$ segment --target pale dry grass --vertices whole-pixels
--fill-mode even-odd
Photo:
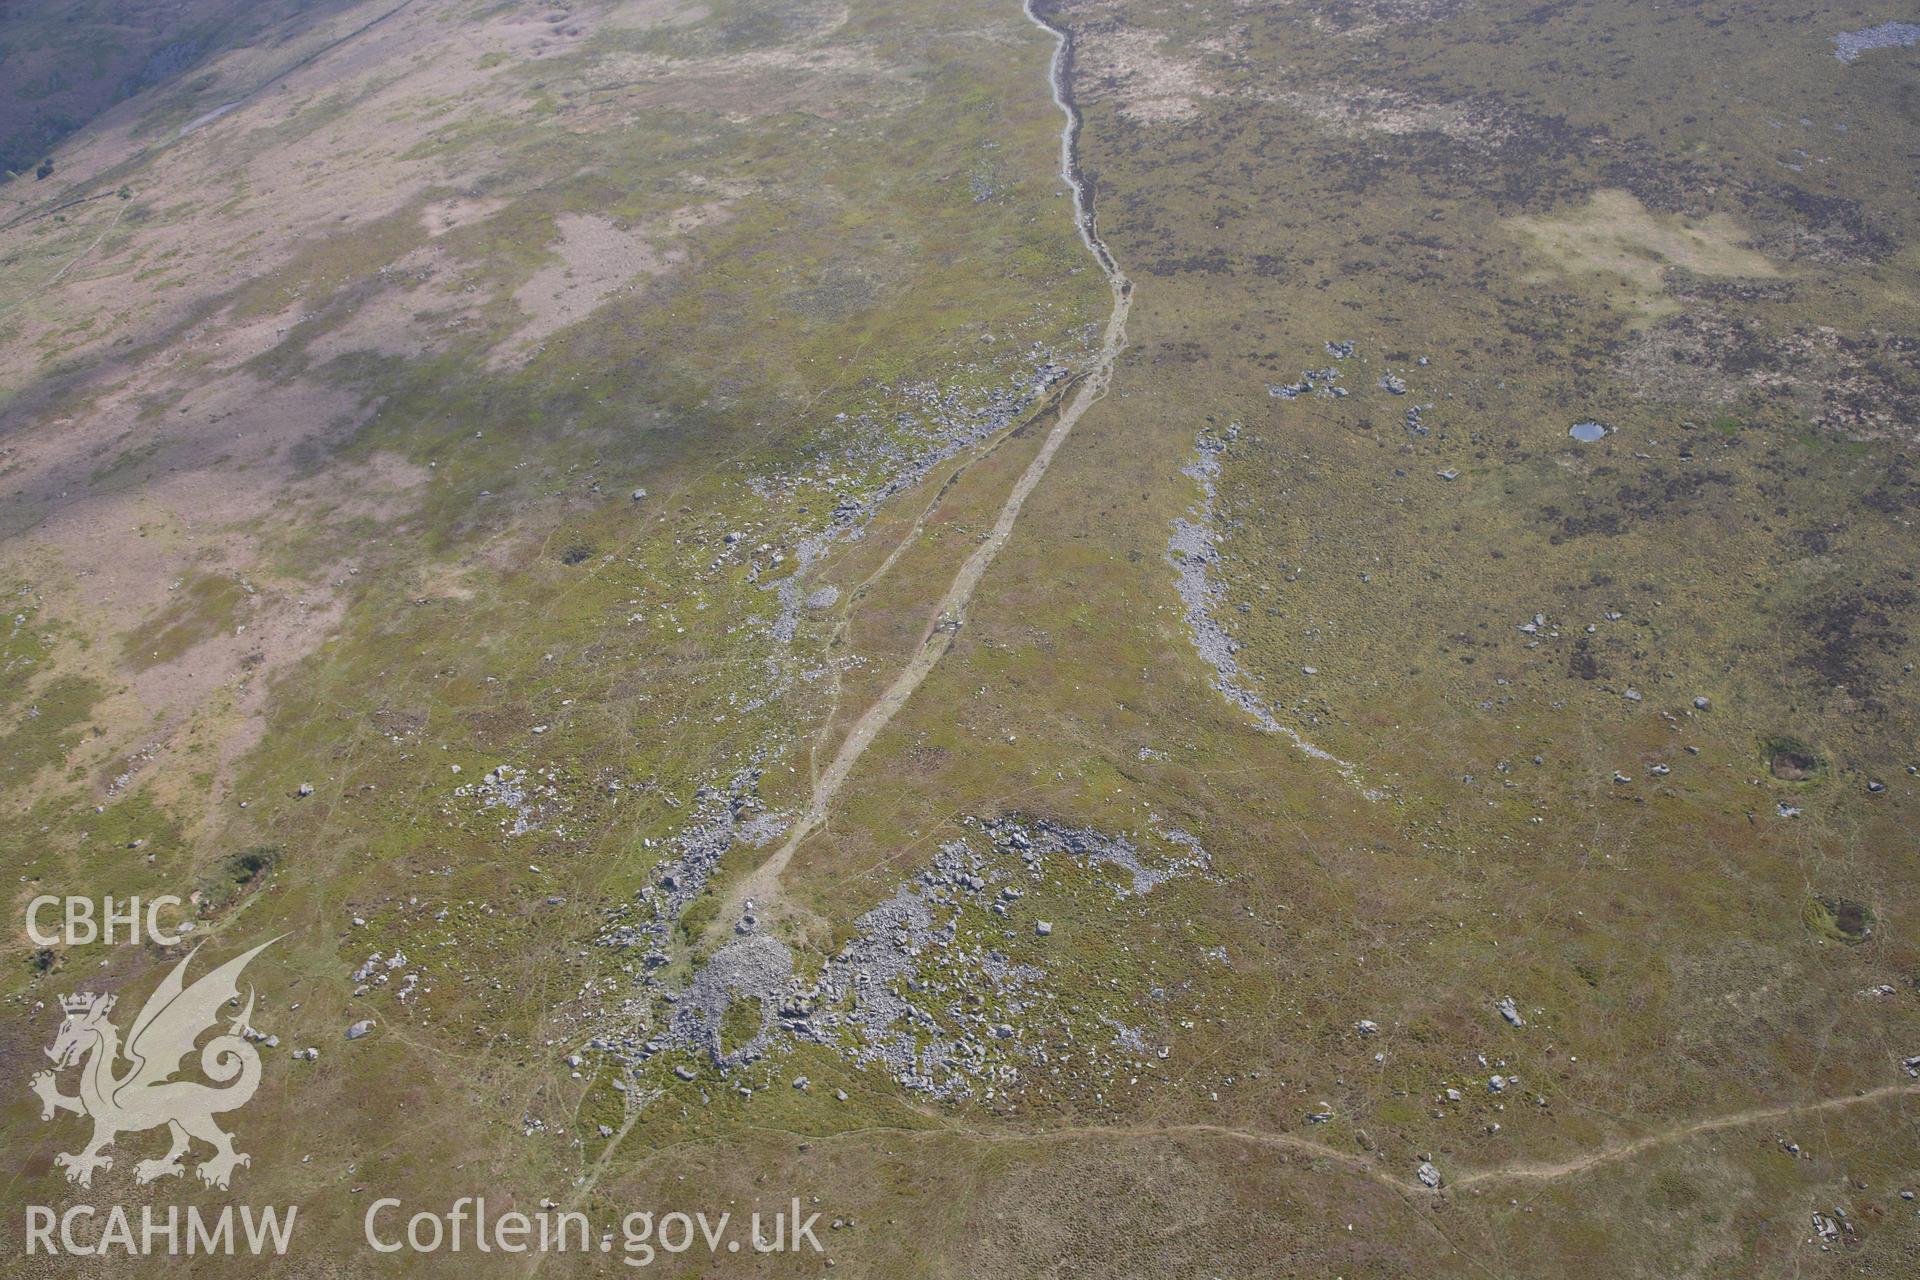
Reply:
[[[1753,248],[1753,236],[1732,216],[1718,213],[1697,220],[1653,213],[1628,191],[1611,189],[1596,192],[1584,206],[1549,215],[1513,217],[1504,224],[1526,242],[1541,264],[1524,278],[1536,283],[1550,281],[1557,275],[1614,277],[1635,300],[1641,310],[1650,314],[1673,310],[1675,305],[1663,292],[1666,270],[1677,267],[1705,276],[1768,279],[1781,275],[1777,264]]]

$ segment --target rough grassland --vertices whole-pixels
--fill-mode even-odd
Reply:
[[[1108,298],[1060,188],[1046,39],[1013,4],[584,4],[551,10],[421,0],[307,64],[286,66],[392,5],[327,14],[288,49],[227,49],[74,135],[34,218],[0,239],[0,569],[0,848],[31,895],[192,892],[214,954],[286,933],[258,970],[265,1084],[233,1125],[251,1156],[237,1198],[301,1205],[300,1247],[273,1274],[527,1273],[525,1259],[374,1257],[358,1245],[369,1200],[579,1206],[601,1231],[631,1210],[819,1207],[835,1275],[1904,1275],[1915,1253],[1916,890],[1917,346],[1912,49],[1835,59],[1831,38],[1886,16],[1847,6],[1378,2],[1061,4],[1101,233],[1136,285],[1125,358],[1029,503],[947,655],[871,749],[781,880],[803,981],[873,932],[861,918],[1000,815],[1131,837],[1157,869],[1185,832],[1207,859],[1137,893],[1120,869],[1056,856],[1013,897],[956,914],[969,972],[914,970],[889,989],[1021,1067],[944,1101],[833,1039],[786,1035],[727,1070],[686,1042],[626,1064],[610,1046],[667,1034],[668,986],[698,979],[737,927],[718,904],[767,854],[847,728],[907,660],[1097,338]],[[0,1038],[6,1079],[40,1069],[56,996],[87,987],[144,996],[168,959],[159,949],[33,948],[14,940]],[[1204,522],[1208,600],[1242,686],[1350,776],[1223,698],[1180,595],[1176,520]],[[0,1117],[15,1169],[0,1239],[28,1205],[75,1196],[51,1162],[79,1133],[12,1087]],[[711,823],[735,833],[654,946],[620,946]],[[194,1183],[135,1186],[145,1135],[86,1194],[98,1202],[223,1203]],[[654,1265],[671,1275],[819,1274],[824,1259],[693,1253]],[[788,1012],[754,996],[720,1010],[721,1057]],[[624,1273],[618,1253],[546,1260],[548,1274]]]

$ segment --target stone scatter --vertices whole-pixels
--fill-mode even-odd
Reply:
[[[1071,1025],[1079,1016],[1062,1006],[1046,965],[1014,959],[1005,944],[1019,934],[1004,924],[1035,894],[1057,884],[1066,866],[1094,876],[1121,899],[1138,899],[1180,877],[1210,874],[1211,860],[1201,842],[1185,831],[1155,827],[1148,836],[1106,833],[1037,818],[965,819],[970,835],[940,844],[926,870],[855,920],[853,935],[807,980],[796,975],[796,957],[786,943],[751,931],[724,945],[678,986],[662,978],[670,929],[740,830],[733,799],[711,790],[677,842],[681,853],[639,897],[655,914],[643,925],[620,924],[601,933],[602,946],[651,948],[636,982],[657,1014],[627,1032],[595,1037],[589,1047],[611,1054],[631,1071],[662,1055],[678,1059],[672,1074],[689,1082],[704,1068],[731,1074],[802,1042],[830,1049],[853,1065],[881,1070],[899,1087],[950,1101],[1018,1084],[1024,1069],[1050,1061],[1043,1028]],[[1142,1029],[1099,1015],[1122,1058],[1166,1057],[1148,1044]],[[1053,923],[1036,919],[1029,930],[1034,939],[1051,935]],[[756,1013],[729,1023],[730,1011],[744,1004]],[[744,775],[735,782],[745,796],[755,780]],[[698,1056],[698,1069],[683,1058],[688,1050]],[[731,1024],[737,1044],[722,1037]]]

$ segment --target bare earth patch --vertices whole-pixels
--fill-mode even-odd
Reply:
[[[1372,87],[1361,87],[1348,90],[1289,91],[1273,95],[1273,99],[1303,113],[1336,134],[1353,137],[1375,132],[1397,136],[1436,132],[1455,141],[1490,147],[1510,139],[1514,130],[1465,103],[1435,103],[1406,93]]]
[[[1725,407],[1748,396],[1789,401],[1809,427],[1854,440],[1916,438],[1914,424],[1920,420],[1920,341],[1908,336],[1871,332],[1846,334],[1830,326],[1800,327],[1782,336],[1770,336],[1713,308],[1702,308],[1672,318],[1635,335],[1620,349],[1615,368],[1641,399]]]
[[[1140,30],[1104,31],[1084,39],[1080,66],[1088,81],[1088,99],[1117,99],[1120,114],[1137,123],[1147,125],[1176,123],[1198,118],[1200,100],[1215,96],[1220,90],[1210,82],[1200,62],[1168,52],[1164,36]]]
[[[454,196],[428,203],[421,213],[421,223],[428,235],[436,237],[451,231],[478,224],[505,207],[508,202],[500,198]]]
[[[688,261],[688,249],[671,241],[724,214],[724,204],[708,204],[679,211],[661,231],[625,227],[599,215],[565,214],[555,220],[560,237],[553,249],[557,256],[513,292],[514,303],[530,318],[517,333],[517,345],[497,347],[491,362],[496,368],[522,358],[544,338],[584,319],[618,291],[639,287],[642,281],[665,274]]]
[[[485,296],[471,293],[456,264],[429,244],[406,254],[378,272],[386,286],[360,303],[346,320],[312,341],[307,350],[317,361],[325,361],[352,351],[369,350],[388,355],[418,357],[441,346],[435,337],[458,330],[473,320]]]

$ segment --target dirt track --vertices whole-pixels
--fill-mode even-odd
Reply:
[[[823,826],[837,794],[866,751],[947,653],[980,581],[1010,536],[1026,500],[1045,475],[1057,451],[1085,412],[1106,394],[1116,362],[1126,346],[1126,325],[1133,287],[1097,234],[1087,186],[1075,160],[1079,118],[1064,85],[1072,51],[1067,35],[1036,17],[1028,0],[1027,17],[1057,40],[1049,72],[1054,98],[1066,119],[1062,129],[1061,177],[1072,192],[1078,232],[1110,284],[1113,305],[1099,351],[1028,466],[1009,493],[989,534],[967,557],[935,607],[914,657],[854,724],[828,766],[816,777],[808,805],[775,852],[735,888],[715,927],[728,927],[748,899],[766,916],[778,914],[780,878],[798,846]]]

